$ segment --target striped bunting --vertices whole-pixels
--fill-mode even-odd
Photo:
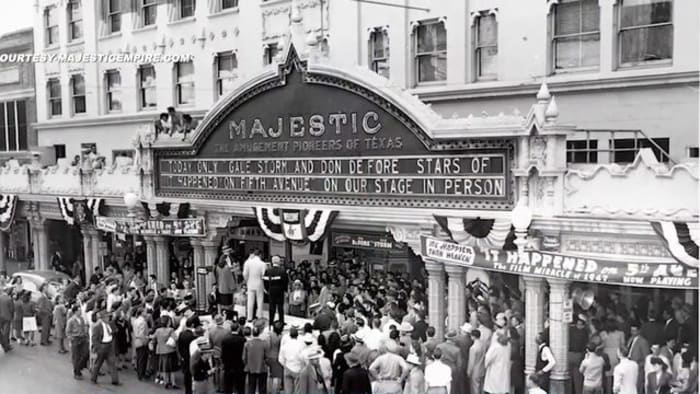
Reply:
[[[302,209],[283,209],[264,207],[255,207],[253,210],[259,225],[265,234],[272,239],[281,242],[288,240],[302,242],[317,242],[324,237],[331,223],[337,214],[337,211],[332,210]]]
[[[3,195],[0,195],[0,231],[8,231],[13,222],[16,211],[16,207],[18,202],[18,198],[16,195],[7,194]]]
[[[677,260],[690,267],[696,268],[700,268],[699,256],[700,230],[700,226],[697,222],[691,223],[664,221],[651,221],[651,226],[663,241],[670,254]]]
[[[100,216],[100,211],[101,211],[104,199],[102,198],[97,198],[77,199],[70,197],[57,197],[59,211],[64,220],[70,225],[86,223],[93,223],[95,217]],[[76,217],[76,216],[80,212],[85,216]]]
[[[176,217],[180,219],[188,218],[190,213],[190,203],[181,203],[179,204],[163,201],[159,203],[143,201],[141,203],[146,215],[147,219],[161,218],[165,217],[170,218],[174,218]]]
[[[511,244],[514,237],[513,231],[510,219],[484,219],[478,218],[474,219],[466,218],[449,217],[434,215],[437,222],[440,226],[449,236],[452,241],[461,244],[478,247],[483,250],[488,249],[513,249]]]

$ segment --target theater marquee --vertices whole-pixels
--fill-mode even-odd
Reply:
[[[509,140],[469,139],[435,141],[407,115],[385,99],[351,82],[310,73],[293,55],[277,77],[235,97],[210,122],[206,122],[192,148],[156,150],[157,192],[158,196],[251,200],[277,202],[306,202],[354,205],[382,205],[427,207],[508,209],[512,204],[510,166],[513,146]]]

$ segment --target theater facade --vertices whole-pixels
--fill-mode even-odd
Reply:
[[[548,320],[551,346],[558,361],[552,374],[553,392],[565,393],[568,380],[568,325],[571,321],[571,297],[575,289],[614,289],[631,303],[641,295],[652,299],[668,288],[697,308],[697,259],[698,179],[697,166],[661,163],[644,149],[630,165],[602,164],[574,167],[566,164],[566,141],[579,132],[574,125],[558,124],[559,108],[544,83],[528,113],[473,114],[465,118],[443,118],[414,97],[389,85],[388,81],[367,71],[339,69],[298,53],[292,44],[284,61],[237,85],[234,91],[211,108],[189,141],[159,138],[147,125],[133,138],[138,160],[116,170],[88,170],[6,166],[0,170],[0,191],[15,202],[10,223],[27,220],[32,227],[32,243],[39,269],[48,267],[49,253],[45,220],[63,220],[72,215],[71,203],[90,201],[88,218],[70,224],[81,232],[86,273],[102,263],[104,237],[113,232],[144,239],[148,271],[167,284],[174,238],[191,246],[200,303],[213,283],[209,270],[225,242],[242,256],[252,247],[262,249],[267,256],[278,254],[298,262],[305,259],[327,261],[349,255],[367,262],[372,269],[404,271],[412,275],[427,275],[430,322],[441,336],[467,321],[465,289],[471,278],[480,277],[486,283],[499,274],[520,290],[525,302],[526,338],[526,371],[533,371],[537,351],[534,338]],[[140,204],[127,204],[123,196],[133,194],[148,205],[188,206],[183,216],[170,219],[143,219]]]

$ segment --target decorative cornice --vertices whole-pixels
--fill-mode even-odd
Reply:
[[[629,75],[618,71],[616,76],[608,77],[600,77],[591,79],[573,75],[553,76],[547,77],[548,84],[551,90],[556,93],[565,92],[592,91],[622,89],[637,87],[647,87],[686,84],[697,84],[700,80],[697,71],[687,71],[646,75]],[[457,86],[428,86],[411,89],[407,92],[417,96],[421,100],[428,103],[444,101],[512,96],[518,96],[530,94],[534,94],[538,91],[541,81],[527,81],[487,82]]]

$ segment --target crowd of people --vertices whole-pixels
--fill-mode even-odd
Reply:
[[[119,371],[134,369],[138,379],[189,393],[377,393],[490,393],[548,393],[550,376],[557,362],[547,340],[547,329],[537,335],[537,354],[534,372],[525,376],[524,305],[517,290],[495,286],[488,292],[467,287],[467,320],[456,330],[447,330],[443,339],[436,336],[438,328],[427,324],[427,300],[424,280],[401,273],[373,271],[363,262],[352,259],[285,264],[275,255],[267,265],[256,250],[243,262],[233,256],[229,247],[224,247],[213,271],[215,286],[207,301],[208,312],[197,314],[196,297],[190,275],[174,272],[167,286],[130,265],[132,260],[107,265],[103,272],[99,267],[83,286],[79,272],[61,294],[50,300],[44,287],[36,301],[17,279],[0,296],[0,331],[5,352],[12,351],[11,340],[22,346],[50,345],[52,335],[62,353],[71,352],[73,376],[80,381],[88,369],[91,382],[97,383],[105,363],[112,383],[120,386]],[[664,308],[659,320],[653,310],[642,317],[638,310],[627,311],[614,295],[609,301],[578,312],[576,321],[571,327],[568,366],[574,394],[697,393],[697,329],[688,306],[674,299]],[[285,323],[285,315],[299,317],[299,326]],[[269,306],[266,317],[262,313],[265,298]]]

